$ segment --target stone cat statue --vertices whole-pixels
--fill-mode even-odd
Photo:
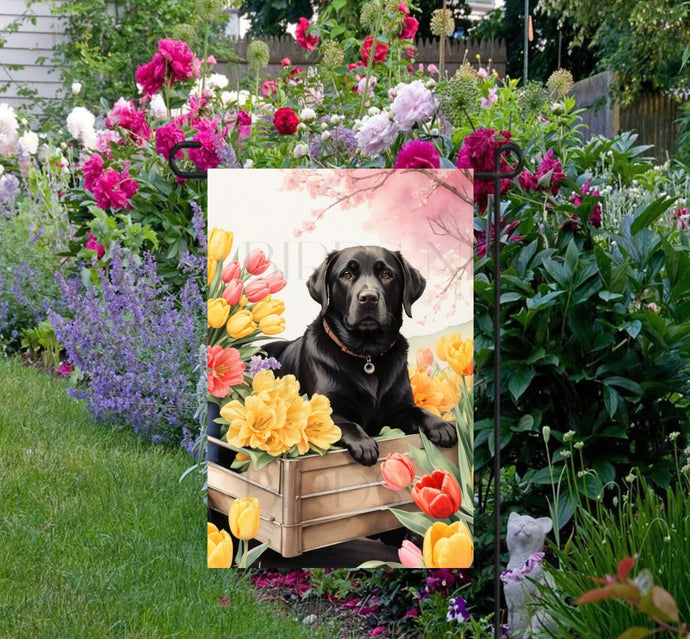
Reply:
[[[520,639],[532,635],[532,631],[538,631],[542,626],[549,627],[548,619],[543,619],[539,614],[531,618],[527,608],[535,599],[538,592],[536,586],[527,579],[544,582],[544,574],[541,561],[544,555],[543,548],[546,534],[551,531],[553,524],[549,517],[534,518],[513,512],[509,516],[507,531],[507,545],[510,555],[508,566],[501,576],[504,586],[504,593],[508,610],[508,623],[511,639]]]

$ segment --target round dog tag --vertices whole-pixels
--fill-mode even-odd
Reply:
[[[375,367],[371,360],[371,356],[367,356],[366,361],[364,365],[364,369],[365,373],[370,374],[374,373],[375,369]]]

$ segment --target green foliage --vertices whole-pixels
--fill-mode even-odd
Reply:
[[[298,23],[300,17],[312,18],[314,9],[310,0],[276,0],[272,2],[265,2],[261,0],[242,0],[240,7],[240,14],[251,21],[250,34],[254,36],[277,36],[285,34],[288,24]]]
[[[643,478],[630,478],[626,486],[617,487],[617,506],[607,509],[598,503],[592,508],[579,507],[575,517],[574,534],[562,550],[553,548],[560,568],[544,565],[553,581],[552,587],[541,589],[540,605],[556,622],[559,630],[552,636],[599,636],[616,637],[631,627],[649,627],[648,616],[618,601],[607,601],[574,607],[572,602],[595,585],[591,578],[609,574],[622,558],[638,555],[639,577],[646,571],[654,583],[663,585],[675,597],[680,618],[687,619],[690,615],[690,503],[687,498],[690,482],[682,473],[678,481],[659,496]]]
[[[53,328],[49,321],[43,319],[35,328],[25,329],[22,332],[21,347],[28,350],[32,360],[36,360],[40,357],[43,366],[47,369],[55,369],[60,362],[60,356],[62,349],[58,341]]]

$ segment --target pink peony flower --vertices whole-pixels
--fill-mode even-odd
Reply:
[[[536,190],[547,192],[551,192],[554,196],[558,193],[560,182],[566,177],[558,160],[553,157],[553,149],[549,149],[544,156],[537,170],[534,174],[527,170],[523,171],[520,175],[518,179],[521,188],[528,192]]]
[[[84,162],[82,171],[84,178],[84,188],[89,191],[93,192],[93,188],[96,181],[103,173],[104,167],[104,162],[102,156],[96,152]]]
[[[393,113],[395,122],[400,131],[410,131],[414,126],[430,121],[435,112],[436,106],[434,97],[431,91],[425,87],[420,79],[407,84],[399,84],[396,88],[396,95],[391,105],[391,109]]]
[[[427,66],[427,70],[430,74],[434,74],[438,73],[438,68],[435,64],[431,63]]]
[[[404,40],[413,39],[418,31],[419,23],[415,18],[408,15],[404,19],[401,32],[400,33],[399,38]]]
[[[364,155],[371,157],[377,156],[384,152],[391,144],[398,133],[398,129],[394,122],[390,120],[387,113],[383,112],[376,115],[365,118],[359,131],[356,136],[358,146]]]
[[[192,141],[199,142],[202,144],[201,148],[189,150],[189,158],[201,171],[205,171],[209,169],[218,167],[221,163],[221,159],[219,152],[222,143],[218,134],[215,128],[215,122],[211,123],[206,123],[201,126],[204,127],[193,136]]]
[[[251,136],[251,131],[252,119],[250,114],[247,111],[241,110],[237,113],[236,121],[236,125],[238,128],[238,141],[240,141],[244,138]]]
[[[87,241],[85,244],[85,248],[96,252],[97,260],[100,260],[105,254],[105,247],[97,241],[96,236],[91,233],[87,233]]]
[[[265,80],[262,84],[262,88],[261,88],[263,96],[267,98],[268,96],[276,95],[278,83],[273,80]]]
[[[397,10],[402,13],[406,15],[409,15],[409,10],[407,4],[403,1],[398,4]]]
[[[182,81],[191,77],[198,77],[201,61],[196,59],[187,43],[183,41],[177,41],[169,39],[161,39],[158,44],[158,49],[150,62],[137,68],[136,75],[136,81],[141,85],[145,96],[150,97],[159,91],[164,84],[171,85],[178,81]],[[209,64],[215,64],[215,58],[212,63],[209,58]]]
[[[271,260],[267,259],[265,252],[260,249],[255,249],[245,258],[244,266],[249,273],[253,275],[261,275],[266,271],[271,264]]]
[[[171,150],[173,146],[185,140],[185,133],[179,128],[175,122],[170,122],[158,128],[155,132],[155,144],[157,153],[161,154],[167,160],[169,159]],[[175,157],[180,157],[184,154],[179,149]]]
[[[156,94],[161,88],[165,84],[167,63],[165,59],[160,53],[155,52],[151,61],[138,67],[135,76],[136,82],[142,87],[142,91],[145,96],[150,97]]]
[[[397,155],[393,168],[401,169],[406,168],[412,169],[415,168],[428,168],[435,169],[441,166],[440,156],[432,142],[415,139],[406,143],[400,150]]]
[[[93,186],[93,194],[96,200],[97,205],[104,210],[124,208],[130,211],[133,207],[129,200],[139,188],[138,184],[130,175],[126,169],[120,172],[113,168],[109,168],[96,180]]]
[[[305,17],[301,17],[295,29],[295,38],[300,47],[309,51],[314,50],[320,41],[319,37],[314,35],[308,35],[307,32],[310,26],[309,20]]]
[[[456,167],[472,169],[476,172],[493,172],[495,168],[495,152],[501,145],[510,141],[510,131],[495,132],[493,129],[479,128],[466,137],[456,159]],[[489,195],[494,193],[493,180],[474,178],[474,199],[478,206],[481,214],[486,210]],[[511,183],[511,179],[500,180],[500,194],[506,193]],[[508,172],[511,168],[502,156],[500,163],[501,172]]]
[[[602,208],[600,203],[597,203],[593,209],[589,217],[589,223],[596,228],[600,228],[602,223]],[[600,196],[599,190],[595,188],[591,188],[591,179],[589,179],[582,185],[582,195],[585,196],[589,195],[596,197]],[[577,208],[583,203],[583,197],[578,193],[573,193],[570,198],[570,201],[574,203]],[[578,216],[576,215],[571,218],[570,224],[574,227],[577,227]]]
[[[133,102],[120,98],[113,106],[106,119],[106,125],[111,128],[120,127],[130,132],[129,138],[140,145],[149,140],[151,136],[151,130],[146,120],[146,115],[144,111],[136,108]]]
[[[375,63],[380,63],[385,62],[388,50],[388,45],[377,41],[374,48],[373,61]],[[361,57],[364,64],[368,64],[369,56],[374,45],[374,38],[371,36],[366,36],[360,50]]]

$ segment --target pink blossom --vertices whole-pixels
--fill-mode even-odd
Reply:
[[[386,629],[385,626],[378,626],[368,631],[368,636],[374,637],[379,636],[380,636],[386,633]]]
[[[377,156],[384,152],[390,145],[398,132],[397,126],[389,118],[387,113],[383,112],[376,115],[366,118],[356,136],[358,146],[364,155],[371,157]]]
[[[113,106],[106,119],[106,125],[111,128],[118,127],[122,128],[130,132],[130,139],[140,145],[149,140],[151,136],[151,130],[146,120],[146,115],[144,111],[136,108],[133,102],[120,98]]]
[[[309,20],[305,17],[300,17],[299,21],[295,30],[295,38],[300,47],[306,50],[314,50],[320,41],[319,37],[314,35],[308,35],[307,32],[310,26]]]
[[[404,566],[408,568],[424,568],[424,561],[421,549],[411,542],[407,540],[402,541],[402,546],[398,551],[399,559]]]
[[[209,169],[218,167],[221,162],[221,158],[219,154],[219,148],[222,143],[216,130],[210,126],[206,125],[191,139],[202,144],[201,148],[189,150],[189,158],[201,171],[205,171]]]
[[[403,40],[410,40],[414,38],[417,32],[419,25],[418,21],[415,18],[408,15],[404,19],[401,31],[398,37]]]
[[[477,75],[482,79],[487,79],[488,77],[488,72],[486,68],[482,67],[480,67],[477,72]]]
[[[276,293],[283,289],[287,285],[287,281],[285,280],[283,272],[281,270],[277,270],[263,277],[264,281],[268,284],[270,294]]]
[[[251,131],[252,119],[250,114],[247,111],[241,110],[237,113],[236,121],[236,125],[238,129],[238,141],[251,136]]]
[[[198,77],[201,61],[195,58],[187,42],[168,39],[161,39],[158,44],[158,49],[150,62],[137,68],[136,75],[136,80],[142,87],[145,96],[150,97],[159,91],[164,84],[171,85],[178,81],[186,80],[191,77]],[[209,64],[215,64],[215,57],[212,62],[209,57]]]
[[[96,150],[107,155],[107,156],[112,159],[111,144],[124,142],[121,137],[116,131],[108,129],[101,129],[96,132]]]
[[[168,161],[171,149],[176,144],[185,141],[185,134],[177,125],[174,121],[157,128],[155,132],[155,144],[157,153],[161,154]],[[179,149],[175,157],[180,157],[184,154]]]
[[[402,1],[398,4],[397,10],[398,8],[398,11],[406,15],[409,15],[409,10],[407,5],[406,2]]]
[[[432,142],[413,139],[406,143],[400,150],[397,155],[393,168],[403,169],[404,168],[428,168],[435,169],[440,168],[440,156]]]
[[[373,97],[374,93],[374,87],[378,81],[377,77],[372,75],[367,81],[367,77],[365,76],[360,79],[358,83],[357,91],[360,95],[364,96],[365,86],[367,89],[367,98]]]
[[[265,253],[260,249],[255,249],[245,258],[244,266],[249,273],[253,275],[261,275],[266,271],[271,264],[271,261],[267,258]]]
[[[434,64],[432,63],[427,66],[427,70],[430,74],[434,74],[438,73],[438,67]]]
[[[262,84],[262,93],[264,97],[268,97],[276,94],[277,92],[278,83],[273,80],[265,80]]]
[[[690,210],[686,207],[679,207],[676,211],[676,218],[678,221],[678,225],[680,229],[686,229],[690,227]]]
[[[563,171],[560,162],[553,156],[553,149],[548,149],[534,174],[527,170],[523,171],[520,175],[518,179],[521,188],[528,192],[538,190],[546,192],[551,192],[553,196],[558,193],[560,182],[566,177]]]
[[[291,59],[286,57],[282,59],[280,63],[282,67],[287,67],[291,66]]]
[[[577,208],[583,203],[583,196],[587,196],[600,197],[599,189],[591,188],[591,179],[589,179],[582,185],[582,196],[576,192],[571,195],[570,201],[574,203]],[[600,203],[597,203],[594,207],[589,217],[589,223],[596,228],[600,228],[602,223],[602,208]],[[571,220],[577,225],[578,216],[576,214]]]
[[[498,88],[496,87],[489,88],[488,97],[481,99],[480,103],[481,107],[485,108],[489,108],[499,100],[497,94]]]
[[[391,105],[391,109],[393,113],[395,122],[400,131],[409,131],[415,126],[429,121],[435,113],[436,105],[434,97],[430,90],[426,88],[420,79],[407,84],[399,84],[396,88],[396,95]]]
[[[109,168],[96,180],[93,186],[93,194],[99,207],[107,211],[110,208],[115,209],[124,208],[130,211],[133,207],[129,200],[139,188],[138,184],[130,175],[126,169],[120,172],[113,168]]]
[[[96,252],[96,256],[99,261],[105,254],[105,247],[97,241],[96,236],[91,233],[87,233],[87,241],[85,244],[85,248]]]
[[[96,181],[103,173],[104,167],[104,161],[101,155],[96,153],[91,156],[84,163],[82,171],[84,178],[84,188],[89,191],[93,192],[93,188]]]

